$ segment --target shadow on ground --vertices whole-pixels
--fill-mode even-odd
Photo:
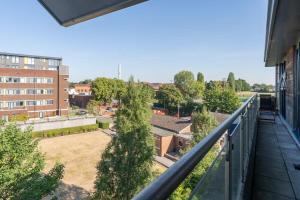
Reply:
[[[62,182],[58,188],[55,192],[55,194],[58,200],[86,200],[89,196],[89,192],[86,190],[82,188],[75,185],[70,185]],[[44,200],[50,200],[54,197],[52,196],[48,196],[44,198],[42,199]]]

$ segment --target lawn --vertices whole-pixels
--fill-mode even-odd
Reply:
[[[45,155],[46,163],[45,172],[47,172],[54,166],[55,162],[59,162],[65,165],[65,172],[62,185],[60,187],[57,193],[61,198],[59,199],[83,199],[88,196],[86,195],[93,190],[93,185],[96,175],[96,166],[100,159],[102,153],[111,139],[111,137],[100,131],[95,131],[95,132],[57,137],[53,138],[43,139],[38,143],[41,150]],[[161,173],[165,171],[165,167],[156,163],[154,169],[159,171]]]

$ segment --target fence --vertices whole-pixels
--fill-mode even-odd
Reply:
[[[18,126],[23,130],[29,127],[33,127],[33,132],[48,130],[73,127],[89,125],[96,124],[96,118],[94,117],[73,117],[71,118],[56,118],[50,119],[52,118],[46,119],[44,119],[36,121],[30,121],[23,123],[17,123]]]

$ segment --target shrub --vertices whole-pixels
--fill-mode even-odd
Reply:
[[[0,119],[0,126],[4,126],[6,122],[5,121],[5,120]]]
[[[93,131],[98,129],[98,125],[96,124],[91,125],[81,126],[73,127],[58,129],[48,130],[46,131],[32,132],[32,134],[31,134],[33,138],[50,137],[62,136],[64,135],[75,134],[87,132]]]
[[[109,123],[107,122],[98,122],[99,128],[104,129],[109,129]]]
[[[9,121],[17,122],[18,121],[27,121],[28,120],[28,116],[25,114],[21,114],[17,115],[13,115],[9,117]]]

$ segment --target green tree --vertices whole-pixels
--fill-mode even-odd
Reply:
[[[38,150],[38,141],[31,138],[31,130],[21,131],[15,124],[11,124],[3,129],[0,129],[0,199],[6,200],[10,199],[15,200],[24,200],[41,199],[46,196],[51,194],[58,186],[59,182],[63,176],[64,166],[60,164],[56,164],[50,171],[48,174],[42,174],[45,164],[43,155]]]
[[[92,79],[86,79],[84,80],[79,82],[79,84],[91,84],[92,83]]]
[[[192,190],[193,190],[214,161],[218,153],[217,148],[214,146],[202,160],[195,168],[192,172],[184,181],[173,193],[170,198],[172,200],[176,200],[187,199],[190,195]],[[182,152],[184,153],[190,151],[192,147],[193,147],[198,143],[205,137],[217,126],[217,122],[215,118],[204,108],[201,112],[196,112],[192,114],[192,123],[193,139],[189,147]]]
[[[196,86],[195,81],[194,75],[192,72],[188,71],[181,71],[175,75],[174,78],[174,82],[176,87],[181,91],[182,95],[186,98],[193,98],[197,96],[198,92],[195,87]]]
[[[212,81],[207,84],[206,89],[204,95],[204,103],[205,105],[208,109],[209,110],[213,112],[217,111],[221,102],[220,101],[220,97],[223,89],[221,83]]]
[[[248,84],[245,80],[241,79],[239,79],[235,81],[235,87],[236,91],[250,91],[251,87],[249,83]]]
[[[97,167],[97,177],[95,183],[95,191],[93,195],[93,199],[109,200],[113,199],[120,200],[124,199],[129,200],[138,192],[150,182],[152,178],[152,169],[154,153],[154,141],[150,126],[151,110],[149,104],[152,100],[147,90],[144,90],[143,84],[137,84],[132,81],[129,81],[126,93],[122,99],[122,104],[120,108],[117,112],[116,126],[117,134],[108,145],[102,156],[101,160]]]
[[[232,113],[236,110],[238,109],[241,104],[240,100],[236,93],[232,90],[230,89],[226,89],[223,91],[222,92],[220,97],[219,112],[224,113]]]
[[[226,87],[224,88],[217,82],[211,82],[207,85],[204,97],[205,105],[209,110],[213,112],[217,111],[223,113],[231,113],[235,111],[240,105],[240,101],[235,91],[230,88]]]
[[[126,90],[126,85],[124,81],[119,79],[113,79],[114,85],[114,90],[113,88],[114,92],[113,97],[118,100],[120,101],[121,100],[123,95],[125,94]]]
[[[111,103],[115,95],[115,89],[114,85],[115,85],[114,81],[112,79],[106,78],[102,77],[104,78],[97,78],[93,81],[92,82],[91,87],[92,93],[94,96],[95,100],[99,101],[101,103]]]
[[[87,107],[86,107],[88,112],[91,114],[98,115],[100,111],[100,107],[99,102],[94,100],[90,100],[87,105]]]
[[[197,75],[197,81],[200,82],[204,84],[204,80],[205,82],[204,77],[203,73],[199,72]]]
[[[228,76],[227,81],[229,85],[230,88],[235,91],[235,80],[234,73],[232,72],[230,72]]]
[[[183,103],[183,97],[179,89],[174,85],[169,84],[169,85],[162,85],[157,93],[156,98],[157,98],[159,103],[169,109],[171,109],[178,106],[179,104]]]
[[[206,108],[203,108],[201,112],[194,112],[192,115],[192,123],[191,130],[193,133],[193,137],[192,146],[193,146],[199,142],[212,131],[212,129],[216,127],[218,123],[217,122],[216,120]]]

